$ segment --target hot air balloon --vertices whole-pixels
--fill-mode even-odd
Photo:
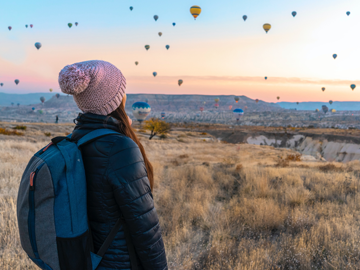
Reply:
[[[0,83],[1,88],[3,85],[3,83]]]
[[[45,102],[45,98],[42,96],[41,98],[40,96],[40,100],[43,104]]]
[[[247,19],[247,15],[243,15],[243,17],[242,17],[245,22]]]
[[[14,81],[16,85],[18,85],[20,81],[17,79]]]
[[[249,108],[247,107],[246,105],[244,108],[245,110]]]
[[[154,17],[153,17],[155,21],[157,21],[159,17],[157,16],[159,15],[154,15]]]
[[[237,109],[234,110],[233,113],[236,118],[237,121],[239,121],[242,116],[243,116],[244,112],[242,109],[237,108]]]
[[[165,116],[165,112],[161,112],[161,117],[163,120]]]
[[[217,110],[219,106],[219,104],[218,103],[214,103],[216,104],[214,105]]]
[[[145,102],[137,102],[132,105],[132,112],[134,116],[140,123],[145,120],[150,113],[151,112],[151,108],[150,105]]]
[[[279,98],[281,97],[277,96],[277,100],[281,99]]]
[[[35,107],[32,107],[33,112],[35,109]]]
[[[196,21],[196,18],[200,15],[201,11],[201,8],[199,6],[195,5],[191,7],[190,10],[191,15],[193,16]]]
[[[12,101],[11,105],[13,106],[14,104]]]
[[[204,111],[204,107],[200,107],[200,111],[203,112]]]
[[[337,58],[337,54],[333,54],[333,58],[336,59]]]
[[[17,103],[17,106],[20,106],[20,103]]]
[[[321,91],[322,89],[323,93],[325,91],[325,87],[322,87]]]
[[[28,25],[25,25],[26,28],[28,28]]]
[[[149,50],[150,46],[151,45],[145,45],[145,49],[148,50]]]
[[[178,80],[178,84],[180,87],[183,83],[183,80],[179,79],[181,80]]]
[[[330,99],[329,104],[332,105],[333,103],[332,99],[331,101]]]
[[[72,27],[72,23],[68,23],[68,27],[71,28]]]
[[[78,26],[78,22],[75,22],[75,25]]]
[[[40,42],[36,42],[35,45],[35,47],[39,50],[41,48],[42,44]]]
[[[206,104],[205,100],[203,103],[204,104]]]
[[[356,85],[355,84],[351,84],[350,86],[353,91],[356,87]]]
[[[265,79],[266,81],[268,77],[265,77]]]
[[[130,5],[130,11],[134,10],[133,9],[132,5],[131,7]]]
[[[257,99],[254,101],[257,103],[260,101]]]
[[[217,104],[218,103],[220,99],[219,98],[215,98],[214,100]]]
[[[326,114],[328,111],[329,110],[327,106],[326,105],[322,105],[322,111]]]
[[[350,11],[348,11],[346,13],[348,17],[350,15]]]
[[[161,37],[162,36],[162,32],[160,32],[157,34]]]
[[[43,111],[42,110],[38,110],[39,113],[42,114],[43,114]]]
[[[30,28],[33,28],[33,24],[30,24]]]
[[[55,96],[57,97],[55,98],[59,98],[60,96],[60,94],[58,92]]]
[[[330,112],[335,113],[337,111],[335,109],[331,109]]]
[[[49,91],[52,92],[54,90],[50,88]]]
[[[229,105],[229,110],[231,110],[233,106],[231,105]]]
[[[267,23],[263,25],[263,29],[264,29],[267,34],[270,29],[271,29],[271,25]]]
[[[174,26],[176,26],[176,23],[174,22],[171,24]]]
[[[165,46],[167,50],[171,47],[168,45]]]
[[[149,103],[147,98],[146,100],[145,98],[145,102],[148,103]]]
[[[297,14],[297,12],[295,11],[294,12],[293,10],[292,15],[294,18]]]
[[[138,65],[138,61],[135,61],[135,65]]]
[[[234,97],[234,98],[236,102],[237,104],[239,100],[239,97]]]
[[[157,72],[153,72],[153,76],[156,77],[157,76]]]
[[[299,105],[299,102],[296,102],[297,105]]]
[[[319,109],[316,109],[315,112],[319,112]]]
[[[11,31],[12,27],[10,26],[8,26],[9,31]]]

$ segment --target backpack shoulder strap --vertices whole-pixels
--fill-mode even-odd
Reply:
[[[89,143],[101,137],[113,134],[120,134],[119,132],[109,129],[97,129],[87,134],[80,139],[77,143],[78,148],[87,143]]]

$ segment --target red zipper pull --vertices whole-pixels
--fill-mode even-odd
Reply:
[[[35,174],[35,172],[32,172],[30,175],[30,190],[34,190],[34,184],[33,186],[34,183],[33,182]]]
[[[44,153],[53,143],[51,141],[43,150]]]

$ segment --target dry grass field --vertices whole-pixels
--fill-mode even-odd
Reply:
[[[359,191],[360,169],[360,162],[342,163],[310,162],[301,161],[297,153],[286,149],[277,149],[267,146],[219,143],[206,134],[182,131],[175,131],[165,140],[147,140],[145,135],[139,134],[155,169],[155,183],[154,197],[161,224],[170,269],[188,270],[193,269],[239,269],[243,270],[268,269],[360,269],[360,195]],[[49,138],[43,133],[51,131],[54,136],[68,132],[72,129],[71,125],[56,126],[43,124],[30,127],[24,132],[24,136],[0,135],[0,269],[36,269],[22,250],[17,232],[16,205],[17,190],[22,173],[32,154],[45,145]]]

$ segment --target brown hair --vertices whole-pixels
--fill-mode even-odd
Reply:
[[[152,164],[151,164],[146,155],[144,148],[141,143],[137,137],[128,120],[128,117],[125,110],[124,103],[123,101],[118,108],[108,115],[112,117],[119,121],[119,132],[132,139],[138,146],[142,154],[150,183],[151,190],[153,190],[154,183],[153,170]]]

